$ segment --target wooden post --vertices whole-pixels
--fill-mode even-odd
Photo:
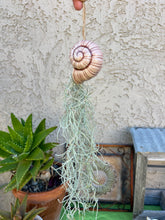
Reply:
[[[145,187],[146,183],[146,179],[147,161],[147,157],[142,154],[141,152],[137,152],[136,158],[136,162],[135,179],[134,196],[133,213],[133,217],[135,217],[139,215],[143,210],[144,205]]]

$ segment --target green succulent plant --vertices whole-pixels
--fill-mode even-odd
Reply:
[[[15,204],[12,204],[11,202],[11,212],[6,211],[2,210],[0,210],[0,220],[33,220],[36,216],[37,215],[44,211],[46,209],[44,208],[37,208],[39,209],[34,208],[28,212],[26,212],[27,196],[28,195],[26,195],[21,203],[20,204],[18,199],[17,198]]]
[[[48,169],[52,165],[54,160],[52,157],[52,150],[58,143],[45,143],[45,138],[53,131],[58,127],[53,127],[46,129],[45,122],[47,120],[43,119],[33,133],[32,120],[32,114],[29,115],[25,122],[21,117],[21,121],[11,112],[11,118],[13,129],[8,125],[8,132],[0,131],[0,157],[4,159],[0,161],[0,174],[8,171],[12,171],[13,175],[10,181],[5,188],[6,193],[7,192],[15,188],[20,189],[32,178],[35,179],[39,172]]]

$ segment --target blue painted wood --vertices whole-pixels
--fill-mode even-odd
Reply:
[[[132,136],[135,152],[135,153],[140,152],[165,152],[165,128],[148,128],[138,127],[134,127],[129,129]]]

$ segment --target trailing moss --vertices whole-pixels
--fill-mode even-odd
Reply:
[[[82,219],[86,210],[88,210],[92,203],[92,208],[96,208],[98,203],[97,190],[101,193],[101,187],[95,187],[98,183],[95,177],[96,173],[99,167],[103,167],[107,170],[105,167],[109,166],[102,160],[98,157],[99,149],[95,144],[94,131],[95,126],[93,122],[93,107],[89,100],[89,90],[87,86],[83,84],[77,85],[71,80],[67,86],[65,92],[65,113],[61,121],[60,128],[62,129],[63,135],[66,141],[66,152],[62,155],[65,161],[62,166],[62,171],[61,176],[63,184],[67,185],[66,191],[69,193],[65,196],[64,201],[65,201],[64,206],[65,210],[64,214],[68,213],[67,214],[68,219],[74,219],[74,215],[77,211],[82,214]],[[106,186],[102,187],[104,193],[110,190],[109,186],[107,190]],[[108,180],[114,182],[114,176],[112,171],[111,174],[111,180]],[[80,210],[80,206],[82,207],[81,212]],[[97,211],[96,213],[96,219],[97,217]],[[112,187],[112,184],[109,185]]]

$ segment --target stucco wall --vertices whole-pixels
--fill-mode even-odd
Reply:
[[[165,116],[165,0],[91,0],[86,2],[87,11],[86,38],[93,41],[100,46],[104,56],[104,62],[102,70],[97,77],[87,82],[93,92],[91,96],[95,111],[96,133],[96,141],[110,143],[131,143],[131,138],[127,129],[131,126],[152,126],[163,127]],[[74,44],[81,40],[82,12],[74,11],[71,0],[1,0],[1,20],[2,24],[0,38],[1,38],[0,55],[1,66],[0,77],[0,129],[5,131],[10,123],[10,113],[13,112],[19,117],[25,117],[32,112],[34,117],[34,123],[37,124],[42,117],[46,117],[48,126],[58,125],[60,118],[63,113],[63,93],[66,85],[72,72],[72,67],[69,60],[69,53]],[[2,191],[0,197],[0,207],[7,207],[2,201]],[[54,139],[55,135],[50,138]]]

